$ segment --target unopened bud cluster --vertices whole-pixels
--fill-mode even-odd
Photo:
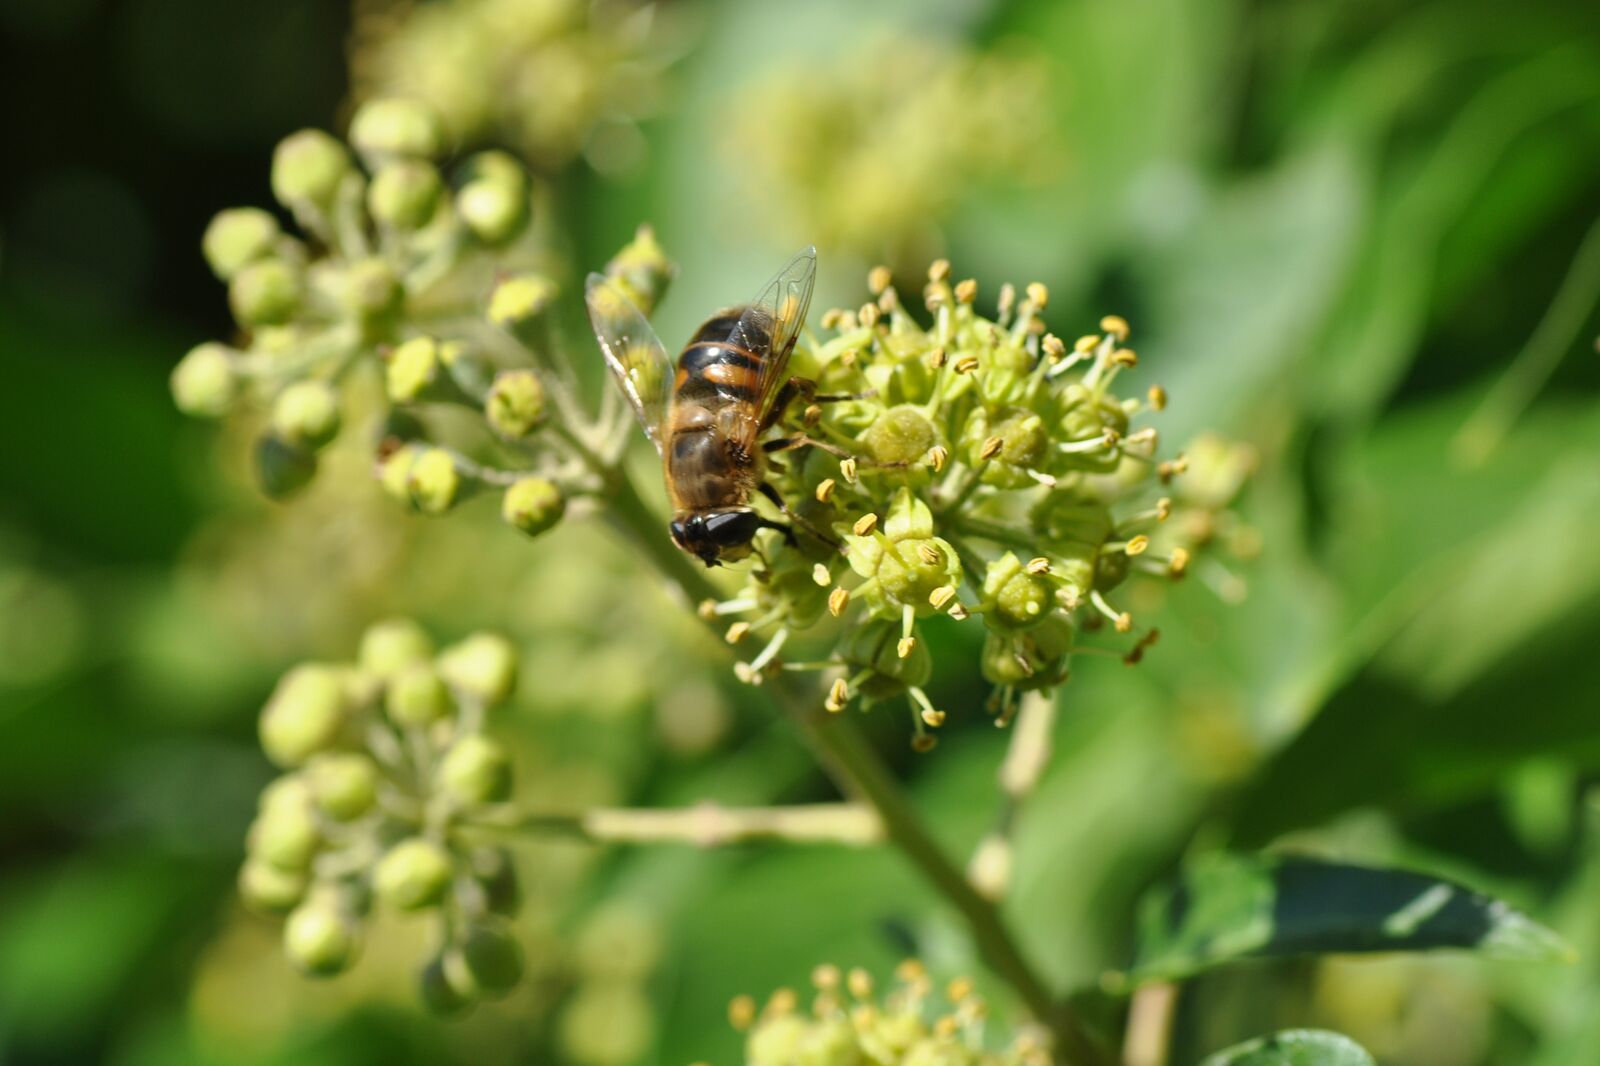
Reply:
[[[844,398],[791,413],[793,428],[826,445],[783,455],[768,476],[810,527],[836,535],[840,551],[804,535],[797,550],[774,539],[736,598],[704,607],[709,616],[735,618],[736,633],[770,632],[769,644],[740,672],[751,682],[781,665],[776,650],[825,615],[846,620],[845,632],[826,661],[788,664],[833,669],[827,709],[905,696],[912,707],[916,747],[929,748],[945,715],[924,692],[933,668],[922,631],[935,618],[985,630],[979,668],[995,690],[989,708],[1005,726],[1022,692],[1051,689],[1067,680],[1079,642],[1089,635],[1131,664],[1139,660],[1158,632],[1131,613],[1122,587],[1135,576],[1179,580],[1210,540],[1247,467],[1213,438],[1206,441],[1209,486],[1184,495],[1189,459],[1163,456],[1155,421],[1168,400],[1159,385],[1129,395],[1124,388],[1138,362],[1125,320],[1107,315],[1096,330],[1068,341],[1048,331],[1043,318],[1049,295],[1043,284],[1000,288],[992,316],[979,311],[976,281],[955,281],[942,259],[930,268],[922,295],[930,325],[904,307],[885,267],[867,279],[873,299],[858,309],[826,312],[821,337],[794,357],[792,368],[816,380],[819,394]]]
[[[441,650],[409,620],[379,622],[364,635],[357,663],[302,663],[283,677],[260,716],[260,739],[267,756],[284,771],[262,794],[238,882],[245,901],[261,911],[285,915],[284,950],[292,963],[312,976],[337,974],[355,962],[373,908],[437,914],[439,948],[418,973],[420,994],[429,1007],[447,1014],[510,991],[520,979],[524,959],[507,919],[518,905],[516,877],[506,851],[478,842],[471,830],[474,820],[509,799],[513,786],[513,764],[507,749],[485,733],[487,713],[510,698],[516,679],[516,656],[504,638],[480,633]]]
[[[760,1007],[747,995],[734,1000],[728,1012],[733,1026],[746,1032],[746,1066],[995,1066],[1050,1066],[1053,1059],[1040,1036],[1024,1031],[999,1048],[994,1034],[985,1032],[989,1009],[968,979],[956,978],[939,989],[920,962],[909,960],[897,967],[894,984],[879,994],[869,973],[857,968],[844,975],[835,965],[820,965],[811,976],[815,991],[808,1011],[791,989],[779,989]]]
[[[352,117],[348,143],[315,128],[293,133],[279,144],[272,159],[271,186],[280,206],[298,228],[286,228],[278,214],[254,207],[225,210],[213,219],[201,240],[205,258],[224,283],[238,332],[230,341],[199,344],[174,369],[170,383],[178,407],[195,416],[218,417],[242,406],[258,410],[263,422],[255,448],[259,479],[269,494],[282,497],[304,486],[316,472],[318,453],[341,432],[344,412],[342,384],[361,364],[389,358],[422,335],[418,320],[448,324],[455,315],[478,320],[482,296],[496,277],[532,265],[533,247],[528,235],[534,191],[522,166],[503,152],[485,152],[446,166],[448,143],[435,113],[413,100],[371,100]],[[389,374],[415,393],[481,403],[496,370],[493,354],[463,342],[424,367],[413,351],[404,371]]]

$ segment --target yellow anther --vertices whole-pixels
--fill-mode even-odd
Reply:
[[[939,566],[943,561],[943,554],[935,545],[928,543],[918,544],[917,550],[919,558],[929,566]]]
[[[849,690],[846,681],[842,678],[838,678],[832,683],[824,705],[826,710],[831,713],[837,713],[842,711],[849,701]]]
[[[811,975],[812,984],[820,991],[831,991],[837,989],[841,982],[841,972],[836,965],[829,963],[823,963],[814,968]]]
[[[916,646],[916,638],[907,636],[900,639],[897,644],[897,654],[900,659],[908,658],[912,653]]]
[[[1131,631],[1133,623],[1132,617],[1130,613],[1124,611],[1119,614],[1114,621],[1114,627],[1118,633],[1127,633]]]
[[[743,621],[738,621],[729,626],[725,636],[726,642],[731,645],[740,643],[748,634],[751,628],[750,623]]]
[[[955,363],[953,368],[957,374],[965,374],[970,373],[978,369],[979,365],[979,361],[977,357],[969,354],[961,357]]]
[[[714,599],[708,598],[701,601],[697,607],[697,613],[700,618],[707,620],[714,619],[717,615],[717,603]]]
[[[922,980],[926,975],[926,969],[924,965],[919,959],[913,957],[904,959],[896,966],[895,973],[896,979],[907,984]]]
[[[841,475],[847,483],[854,484],[857,479],[858,467],[857,460],[853,457],[848,457],[840,461],[840,469]]]
[[[830,614],[835,617],[840,617],[848,605],[850,597],[850,591],[842,587],[834,589],[829,595],[827,603]]]
[[[1160,497],[1156,504],[1156,514],[1158,521],[1165,522],[1170,516],[1172,512],[1172,500],[1168,497]]]
[[[847,977],[847,986],[851,994],[859,999],[865,999],[871,996],[873,991],[873,982],[870,974],[864,969],[857,967],[850,970]]]
[[[879,320],[881,313],[880,309],[874,301],[862,305],[858,313],[859,321],[862,326],[870,328],[876,325]]]
[[[826,478],[818,484],[815,490],[815,497],[818,502],[827,503],[832,497],[835,491],[836,483],[833,478]]]
[[[991,436],[982,442],[979,452],[979,459],[986,462],[998,455],[1004,446],[1005,442],[1001,436]]]
[[[765,1013],[770,1016],[782,1016],[792,1013],[798,1004],[798,997],[792,989],[786,988],[779,988],[770,997],[765,1008]]]
[[[883,293],[892,282],[892,272],[886,265],[876,265],[869,271],[867,281],[869,291],[876,295]]]
[[[1150,405],[1155,411],[1161,411],[1166,408],[1168,401],[1168,394],[1162,386],[1158,384],[1150,386],[1147,392],[1147,398]]]
[[[1042,343],[1042,348],[1045,355],[1052,361],[1058,361],[1065,357],[1066,351],[1065,343],[1060,338],[1053,334],[1045,334]]]
[[[1147,535],[1139,534],[1129,539],[1125,547],[1125,551],[1128,556],[1134,557],[1144,553],[1149,548],[1150,539]]]
[[[960,621],[969,617],[969,612],[965,606],[958,602],[951,605],[948,611],[949,617],[955,620]]]
[[[941,610],[954,599],[957,594],[956,589],[949,585],[945,585],[937,588],[929,594],[929,603],[936,609]]]
[[[947,280],[951,271],[951,265],[947,259],[941,258],[936,260],[929,266],[928,277],[931,282],[937,283]]]
[[[964,977],[959,977],[950,981],[946,989],[946,995],[951,1004],[959,1004],[968,999],[975,991],[974,984],[971,979]]]
[[[728,1019],[733,1028],[739,1031],[743,1031],[749,1028],[756,1016],[756,1004],[754,998],[748,995],[741,994],[733,998],[728,1005]]]
[[[915,735],[911,742],[912,750],[920,755],[930,752],[936,748],[938,742],[936,737],[928,734]]]
[[[1179,547],[1173,549],[1168,567],[1169,574],[1175,578],[1181,577],[1185,574],[1190,561],[1190,554],[1188,550]]]
[[[935,472],[941,472],[948,461],[949,454],[948,449],[941,445],[936,445],[927,452],[927,459]]]
[[[927,363],[931,369],[937,370],[943,367],[947,361],[947,354],[945,350],[941,345],[932,349],[927,356]]]
[[[1099,325],[1102,331],[1111,335],[1119,341],[1123,341],[1128,337],[1130,330],[1129,325],[1125,319],[1118,315],[1107,315],[1101,318]]]
[[[1025,289],[1027,297],[1037,309],[1042,310],[1047,307],[1049,299],[1048,289],[1042,282],[1032,282]]]
[[[805,425],[812,426],[816,424],[820,419],[823,412],[820,405],[814,403],[808,405],[804,410],[802,414],[802,418]]]
[[[1036,575],[1049,573],[1051,569],[1050,561],[1045,557],[1034,557],[1026,565],[1026,571],[1030,574]]]
[[[946,713],[941,710],[927,708],[920,711],[920,716],[923,722],[929,726],[936,728],[940,727],[946,719]]]
[[[822,329],[831,329],[837,327],[840,323],[844,312],[838,308],[830,308],[823,312],[820,321]]]
[[[1132,367],[1137,365],[1138,361],[1137,353],[1133,349],[1123,348],[1112,352],[1111,361],[1114,365],[1125,367]]]
[[[1078,353],[1085,353],[1094,349],[1100,342],[1101,338],[1097,335],[1082,335],[1073,343],[1074,351]]]
[[[876,514],[869,512],[858,519],[852,527],[853,534],[863,537],[869,535],[876,527],[878,519]]]
[[[968,279],[961,280],[954,288],[954,294],[957,301],[964,304],[970,304],[975,300],[978,290],[978,285],[975,279]]]
[[[960,1022],[956,1017],[947,1015],[937,1019],[934,1025],[934,1034],[941,1039],[949,1039],[957,1035],[960,1029]]]
[[[828,587],[832,582],[832,578],[831,573],[826,565],[822,563],[818,563],[813,566],[812,577],[814,582],[821,587]]]

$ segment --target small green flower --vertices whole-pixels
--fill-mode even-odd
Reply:
[[[333,899],[314,897],[298,907],[289,915],[284,932],[285,952],[289,959],[306,974],[316,976],[330,976],[344,971],[354,959],[359,943],[359,922]]]
[[[503,437],[514,440],[529,436],[543,424],[548,415],[545,390],[538,377],[531,369],[501,371],[496,377],[485,402],[485,413],[489,425]]]
[[[440,790],[462,807],[469,808],[505,801],[512,792],[513,776],[510,756],[501,744],[480,735],[470,734],[461,738],[446,752],[439,771]]]
[[[262,859],[253,856],[246,859],[240,870],[238,881],[240,896],[248,906],[262,913],[274,915],[286,914],[299,904],[305,895],[309,880],[304,871],[286,870]]]
[[[279,325],[289,322],[301,308],[302,280],[296,270],[280,258],[258,259],[245,265],[231,277],[229,292],[229,303],[236,320],[242,328]]]
[[[345,146],[330,135],[320,130],[308,129],[294,134],[281,141],[275,150],[272,163],[271,182],[274,194],[283,205],[293,208],[303,203],[325,208],[331,205],[346,177],[353,173],[353,165]]]
[[[359,107],[351,119],[350,142],[365,159],[378,162],[400,158],[431,159],[441,154],[444,146],[443,134],[437,118],[429,108],[415,101],[399,98],[385,98],[371,101]]]
[[[411,463],[406,476],[406,491],[413,506],[423,514],[438,515],[446,513],[461,499],[466,481],[453,455],[444,448],[427,447],[420,450]]]
[[[420,159],[404,158],[386,163],[375,172],[368,189],[368,209],[374,220],[383,225],[407,231],[421,229],[432,220],[441,202],[444,186],[438,170],[432,163]]]
[[[430,1012],[441,1017],[453,1017],[461,1014],[473,1003],[472,997],[462,994],[451,982],[446,972],[443,957],[431,961],[423,967],[418,976],[418,990],[421,1001]]]
[[[308,664],[296,668],[283,678],[260,716],[260,734],[262,745],[269,757],[280,766],[297,766],[319,752],[328,749],[337,741],[344,726],[348,709],[344,674],[336,668],[317,664]]]
[[[498,176],[476,178],[462,187],[457,198],[457,209],[463,222],[471,233],[486,245],[495,246],[502,245],[517,237],[529,220],[527,193],[523,183]]]
[[[206,259],[216,276],[225,281],[231,279],[242,267],[269,254],[282,235],[277,220],[266,211],[249,207],[226,210],[218,213],[209,224],[202,239],[202,248]]]
[[[391,677],[386,691],[385,706],[391,720],[401,726],[420,727],[429,725],[454,713],[455,702],[444,680],[432,664],[420,663],[400,669]]]
[[[316,451],[328,444],[338,433],[341,423],[338,394],[333,387],[322,381],[306,380],[290,384],[280,393],[273,406],[271,422],[273,430],[279,439],[299,449]]]
[[[279,870],[293,872],[305,872],[322,844],[322,833],[317,821],[310,794],[303,782],[295,779],[292,787],[279,791],[270,802],[264,804],[252,827],[250,835],[250,854]]]
[[[374,871],[373,888],[378,897],[387,904],[402,910],[419,910],[435,906],[448,890],[454,873],[451,856],[443,847],[426,838],[414,837],[398,842],[386,852]]]
[[[565,497],[558,486],[546,479],[538,477],[526,477],[520,479],[507,489],[503,498],[502,515],[505,521],[528,536],[538,536],[552,528],[559,522],[565,511]]]
[[[508,700],[515,687],[517,674],[515,650],[505,638],[492,633],[476,633],[440,653],[438,663],[440,673],[453,687],[470,694],[488,707],[498,706]]]
[[[351,821],[368,813],[375,805],[379,780],[378,768],[369,756],[356,752],[337,752],[314,756],[306,765],[305,776],[318,808],[336,821]]]
[[[237,355],[230,349],[218,343],[204,343],[190,350],[173,370],[170,383],[175,403],[182,412],[191,416],[211,418],[220,417],[232,410],[240,390],[240,379],[234,365]]]
[[[377,678],[388,680],[407,667],[425,663],[432,658],[434,651],[433,641],[422,627],[412,620],[404,618],[394,618],[378,622],[366,630],[361,639],[358,661],[361,670]]]
[[[447,976],[458,992],[469,998],[493,999],[508,994],[521,979],[525,966],[521,947],[507,924],[500,920],[486,917],[470,926],[456,944],[447,950],[444,963]]]

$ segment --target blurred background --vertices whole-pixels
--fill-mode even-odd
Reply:
[[[1572,967],[1498,965],[1444,956],[1245,967],[1199,979],[1181,1002],[1174,1063],[1282,1024],[1347,1030],[1390,1066],[1580,1066],[1600,1056],[1600,552],[1600,229],[1600,6],[1572,1],[1142,0],[592,4],[578,0],[0,0],[6,150],[0,196],[0,1060],[22,1063],[568,1063],[584,1066],[739,1061],[739,1036],[722,1023],[731,996],[801,982],[818,961],[886,969],[910,949],[947,974],[973,965],[958,926],[893,854],[838,849],[614,852],[547,842],[524,849],[522,934],[534,977],[512,999],[450,1024],[423,1017],[409,988],[421,931],[397,923],[350,976],[315,985],[290,972],[273,923],[242,911],[232,888],[256,794],[271,772],[255,741],[255,716],[276,675],[299,658],[348,659],[365,624],[402,611],[445,637],[496,626],[524,648],[524,686],[506,725],[529,796],[604,803],[778,802],[831,796],[795,739],[615,543],[574,522],[530,547],[484,507],[439,523],[402,514],[373,487],[360,450],[334,454],[313,490],[287,505],[263,503],[245,475],[245,439],[175,413],[165,379],[183,350],[230,330],[225,295],[198,252],[204,224],[220,208],[269,204],[272,145],[303,125],[340,130],[353,100],[409,92],[439,107],[459,145],[512,147],[536,169],[569,281],[594,267],[646,220],[683,268],[657,322],[670,344],[714,306],[744,299],[799,244],[821,247],[818,308],[860,301],[867,267],[886,262],[909,289],[935,255],[984,284],[1048,282],[1052,327],[1071,337],[1111,311],[1131,319],[1143,375],[1173,395],[1161,431],[1174,446],[1209,428],[1248,446],[1256,468],[1231,535],[1237,557],[1171,592],[1160,644],[1137,671],[1089,659],[1062,692],[1057,759],[1023,817],[1011,921],[1041,968],[1065,988],[1127,963],[1134,901],[1199,842],[1251,848],[1288,841],[1346,858],[1421,866],[1496,892],[1560,931],[1584,954]],[[899,721],[873,723],[944,840],[964,855],[989,823],[1002,736],[957,709],[938,752],[912,759]],[[938,673],[935,701],[976,711],[978,680]]]

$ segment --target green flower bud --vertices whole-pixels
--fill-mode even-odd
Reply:
[[[281,766],[295,766],[335,744],[344,726],[347,710],[345,679],[337,668],[318,664],[306,664],[294,668],[281,680],[262,713],[259,726],[261,743],[268,757]]]
[[[385,493],[395,499],[408,505],[412,503],[409,485],[410,473],[415,460],[425,449],[424,445],[411,442],[400,446],[381,459],[378,468],[378,480]]]
[[[605,267],[605,275],[616,282],[646,316],[653,313],[663,297],[675,273],[674,266],[661,247],[651,226],[640,226],[631,242],[630,240]]]
[[[747,1039],[745,1053],[747,1066],[796,1066],[799,1048],[809,1029],[806,1020],[797,1014],[787,1013],[761,1020],[751,1031]]]
[[[254,261],[244,266],[232,277],[229,288],[229,304],[235,319],[242,328],[284,324],[292,319],[301,307],[301,280],[297,272],[282,259],[270,258]]]
[[[419,624],[409,618],[395,618],[379,622],[369,627],[362,636],[357,660],[361,669],[372,676],[387,680],[406,667],[427,662],[434,653],[433,641]]]
[[[317,460],[315,454],[272,433],[266,433],[256,440],[254,456],[257,480],[263,492],[272,499],[287,498],[306,486],[316,474]]]
[[[381,224],[405,231],[415,230],[424,226],[433,218],[441,199],[443,183],[438,171],[430,162],[414,159],[398,159],[384,165],[374,175],[368,190],[368,209],[373,218]]]
[[[297,802],[278,802],[265,806],[252,825],[249,835],[249,850],[252,856],[280,870],[292,872],[303,872],[309,867],[322,843],[321,831],[309,801],[303,798]]]
[[[420,997],[426,1009],[437,1016],[450,1017],[458,1015],[471,1005],[471,999],[462,995],[448,979],[443,958],[431,960],[420,972],[418,984]]]
[[[436,115],[426,106],[414,101],[397,98],[381,98],[363,104],[352,117],[349,134],[350,142],[363,156],[373,160],[383,160],[395,157],[434,158],[442,153],[444,137]]]
[[[861,438],[872,458],[882,463],[895,464],[909,464],[922,459],[937,442],[934,427],[919,407],[907,403],[884,410]]]
[[[502,279],[496,286],[491,295],[488,311],[489,320],[501,328],[514,331],[519,330],[543,316],[554,302],[558,289],[552,280],[538,274],[518,274]]]
[[[504,703],[515,689],[517,676],[517,660],[515,650],[509,641],[499,635],[487,632],[474,634],[444,650],[439,657],[439,671],[451,686],[475,697],[490,707]]]
[[[358,946],[359,922],[332,899],[315,897],[293,910],[284,928],[284,948],[289,960],[307,975],[327,976],[339,973],[348,967],[353,960]]]
[[[368,327],[369,331],[390,325],[403,309],[405,298],[405,290],[399,278],[388,262],[378,257],[370,257],[352,263],[345,272],[342,282],[344,308],[350,316]]]
[[[474,998],[495,998],[510,992],[521,979],[524,969],[522,950],[505,922],[493,919],[484,919],[470,925],[460,939],[445,955],[445,972],[452,985],[459,993]]]
[[[253,856],[246,859],[240,870],[238,878],[238,891],[246,905],[257,911],[268,914],[283,914],[289,912],[303,900],[308,886],[308,879],[302,871],[287,870]]]
[[[421,663],[401,669],[390,679],[386,694],[385,706],[389,717],[398,725],[410,727],[424,727],[455,712],[455,703],[444,680],[431,664]]]
[[[1062,493],[1053,493],[1046,496],[1031,517],[1032,527],[1047,538],[1054,550],[1052,557],[1052,571],[1082,598],[1095,586],[1095,574],[1101,547],[1111,536],[1116,523],[1109,510],[1103,503],[1075,500]]]
[[[305,772],[307,781],[318,807],[332,818],[341,821],[349,821],[363,816],[375,806],[379,777],[377,766],[369,756],[359,753],[327,753],[316,756],[308,762]]]
[[[414,837],[399,842],[389,849],[378,863],[373,876],[373,886],[378,897],[388,904],[402,910],[417,910],[433,906],[441,900],[450,886],[453,875],[451,856],[443,847],[425,838]]]
[[[274,152],[271,175],[271,182],[274,194],[281,203],[290,208],[306,202],[325,208],[332,203],[342,182],[352,171],[352,163],[344,145],[330,135],[320,130],[306,129],[291,135],[279,143]]]
[[[1061,394],[1062,412],[1059,422],[1059,439],[1067,443],[1082,443],[1104,437],[1108,430],[1119,436],[1127,435],[1128,415],[1114,396],[1097,393],[1082,385],[1071,385]],[[1120,464],[1121,456],[1115,449],[1107,448],[1099,451],[1072,453],[1064,456],[1068,468],[1093,473],[1110,473]]]
[[[210,222],[202,238],[202,251],[213,272],[222,280],[229,280],[245,265],[269,254],[281,233],[278,222],[270,213],[257,208],[237,208],[221,211]]]
[[[861,694],[869,699],[881,701],[904,695],[908,687],[926,685],[931,675],[932,663],[925,641],[917,640],[909,656],[902,658],[897,651],[901,630],[897,624],[889,622],[876,622],[852,628],[848,631],[839,650],[840,657],[855,670],[868,669],[873,673],[860,685]]]
[[[565,497],[559,487],[546,479],[535,477],[526,477],[518,480],[506,490],[502,503],[502,515],[505,521],[528,536],[537,536],[554,527],[564,515]]]
[[[332,386],[321,380],[309,379],[292,383],[279,394],[273,405],[271,424],[275,435],[283,441],[300,449],[314,451],[322,448],[337,435],[341,422],[338,393]]]
[[[485,403],[485,411],[488,422],[497,433],[509,439],[518,439],[528,436],[542,425],[548,415],[544,386],[532,369],[504,370],[496,376]]]
[[[962,429],[961,450],[963,461],[980,472],[982,483],[1008,489],[1030,488],[1037,483],[1028,476],[1028,471],[1041,471],[1052,459],[1051,441],[1043,418],[1034,412],[1019,408],[1009,408],[993,414],[981,407],[972,412]]]
[[[459,738],[444,756],[439,769],[439,784],[442,791],[461,807],[470,808],[503,801],[510,796],[513,784],[513,770],[509,754],[499,743],[477,734],[468,734]]]
[[[172,370],[170,386],[177,407],[185,414],[197,417],[220,417],[232,409],[240,390],[240,378],[235,368],[235,357],[230,348],[216,343],[204,343],[190,350]]]
[[[498,914],[509,915],[516,913],[520,902],[520,888],[515,865],[509,851],[502,847],[483,847],[473,851],[467,859],[468,870],[472,877],[484,890],[490,910]]]
[[[428,335],[408,339],[389,353],[385,372],[387,393],[391,401],[397,404],[411,404],[430,400],[445,401],[460,398],[445,370],[445,352],[453,346],[449,343],[442,344]]]
[[[1021,629],[1040,624],[1055,606],[1054,586],[1047,576],[1029,572],[1013,553],[1009,552],[989,563],[983,589],[985,601],[993,606],[985,616],[988,622],[1000,628]]]
[[[445,448],[427,447],[419,452],[411,463],[407,475],[406,483],[410,501],[416,509],[425,514],[436,515],[448,512],[462,497],[463,479],[453,456]]]
[[[1070,672],[1070,654],[1074,639],[1074,629],[1060,614],[1051,614],[1039,626],[1023,632],[1007,633],[990,630],[982,654],[982,675],[993,684],[1010,686],[1024,691],[1051,688],[1064,682]]]
[[[478,154],[469,160],[465,169],[468,176],[456,198],[457,214],[471,232],[486,244],[495,245],[507,242],[521,232],[529,218],[528,177],[521,164],[507,153],[493,151]]]
[[[903,486],[891,505],[882,531],[847,537],[850,565],[858,574],[875,580],[867,587],[868,601],[878,613],[898,615],[902,606],[910,605],[920,616],[935,613],[930,597],[942,587],[958,588],[962,581],[962,566],[952,545],[932,535],[933,523],[930,508]]]

